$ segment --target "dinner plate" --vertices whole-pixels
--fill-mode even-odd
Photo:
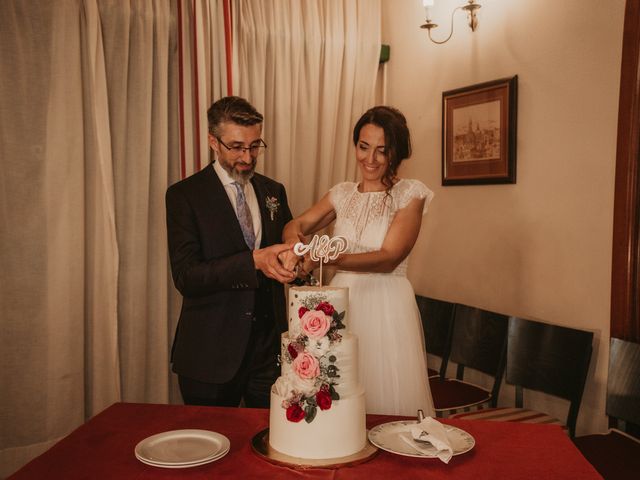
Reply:
[[[405,426],[417,424],[415,420],[407,420],[386,423],[377,426],[369,430],[368,437],[372,443],[382,449],[399,455],[423,458],[437,458],[437,449],[431,445],[431,449],[423,448],[429,444],[421,444],[421,451],[416,450],[406,443],[400,436],[399,429]],[[468,452],[475,446],[475,439],[468,433],[458,428],[446,424],[442,424],[446,431],[448,439],[451,444],[454,456]]]
[[[216,455],[208,457],[204,459],[193,462],[179,463],[181,462],[172,462],[168,463],[164,462],[154,462],[140,456],[136,453],[135,457],[143,463],[153,466],[161,467],[166,468],[185,468],[198,466],[213,462],[225,456],[229,451],[229,447]]]
[[[186,464],[171,464],[153,463],[145,460],[139,457],[137,457],[141,462],[147,465],[161,468],[178,469],[190,468],[211,463],[223,457],[226,453],[221,455],[220,456],[205,460],[205,461]]]
[[[138,443],[135,448],[135,457],[146,464],[168,468],[183,468],[197,466],[214,461],[226,455],[230,448],[230,443],[227,437],[219,433],[205,430],[189,429],[185,430],[177,430],[160,433],[149,437]]]

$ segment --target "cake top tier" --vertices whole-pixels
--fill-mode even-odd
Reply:
[[[302,287],[291,287],[288,294],[289,300],[289,308],[288,312],[289,322],[289,337],[295,338],[302,334],[313,337],[322,337],[339,328],[343,334],[348,330],[347,315],[349,296],[348,287],[320,287],[304,286]]]

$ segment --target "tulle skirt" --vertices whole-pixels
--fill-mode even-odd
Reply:
[[[412,287],[406,276],[386,274],[338,272],[331,281],[332,286],[349,287],[349,308],[347,320],[349,330],[359,337],[359,366],[360,380],[365,387],[366,413],[415,416],[420,408],[426,416],[434,416],[433,404],[428,382],[426,356],[422,326]]]

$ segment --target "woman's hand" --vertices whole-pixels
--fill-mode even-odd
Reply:
[[[311,259],[308,253],[302,260],[301,265],[299,268],[300,273],[306,276],[310,275],[315,269],[319,267],[319,262],[315,262],[311,260]]]

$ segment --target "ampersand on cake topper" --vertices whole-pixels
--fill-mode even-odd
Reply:
[[[314,235],[310,243],[305,245],[301,242],[296,243],[293,248],[294,253],[299,256],[303,256],[309,252],[310,259],[315,262],[319,262],[320,274],[320,279],[319,283],[322,287],[322,269],[323,263],[327,263],[338,258],[338,256],[346,251],[348,247],[348,240],[344,237],[340,236],[330,237],[327,235],[318,236]]]

